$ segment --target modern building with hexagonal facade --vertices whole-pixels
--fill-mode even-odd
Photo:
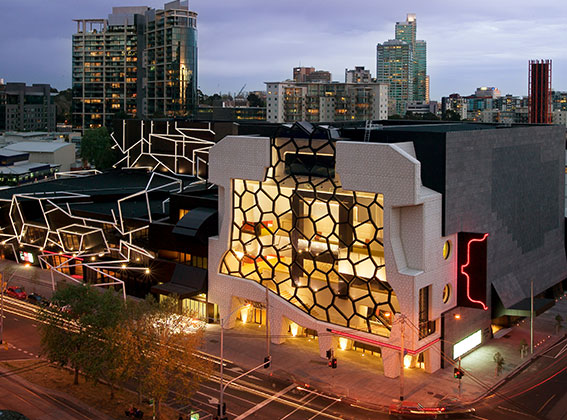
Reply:
[[[397,377],[404,352],[403,363],[421,367],[429,373],[443,367],[443,360],[461,356],[486,341],[515,316],[525,316],[522,309],[529,294],[529,284],[535,280],[536,306],[541,311],[548,302],[546,292],[561,285],[567,274],[564,240],[563,135],[559,127],[541,126],[506,127],[458,124],[393,125],[366,129],[342,127],[341,131],[332,127],[298,123],[280,126],[272,137],[228,136],[210,149],[209,181],[219,187],[219,235],[209,239],[209,272],[208,299],[217,305],[228,329],[237,321],[264,316],[267,303],[271,342],[280,343],[299,332],[317,338],[321,358],[334,348],[362,348],[380,355],[386,377]]]

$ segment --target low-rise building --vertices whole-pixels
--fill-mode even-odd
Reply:
[[[303,121],[314,122],[332,122],[366,120],[383,120],[388,118],[388,85],[384,83],[302,83],[290,81],[284,82],[266,82],[267,88],[267,121],[277,123]]]
[[[5,84],[0,84],[0,131],[50,131],[54,132],[56,129],[56,107],[54,103],[52,88],[49,84],[35,84],[28,86],[24,83],[9,83]]]
[[[345,83],[371,83],[372,81],[370,70],[366,70],[364,66],[356,66],[355,69],[345,69]]]
[[[493,332],[528,314],[531,283],[534,289],[536,314],[554,303],[544,295],[560,289],[567,272],[564,233],[564,168],[565,128],[554,126],[503,126],[476,124],[449,124],[387,125],[372,131],[297,123],[283,126],[271,137],[228,136],[210,149],[209,181],[219,187],[219,236],[209,239],[209,300],[217,304],[226,327],[232,328],[237,320],[261,323],[268,312],[272,343],[283,343],[287,337],[317,337],[320,357],[335,349],[363,349],[380,355],[386,377],[396,377],[400,370],[400,350],[405,349],[404,363],[433,372],[444,366],[444,359],[456,359],[491,339]]]
[[[4,149],[28,154],[30,163],[40,163],[56,165],[61,171],[69,171],[71,167],[76,161],[75,146],[74,144],[61,141],[41,142],[31,142],[25,141],[23,142],[13,143],[5,147]]]

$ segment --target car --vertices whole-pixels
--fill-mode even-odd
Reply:
[[[11,286],[6,289],[5,294],[8,296],[21,300],[26,300],[27,296],[27,295],[23,288],[21,287]]]
[[[47,306],[49,305],[49,301],[44,297],[40,295],[35,293],[32,293],[27,296],[27,301],[35,305],[43,306]]]

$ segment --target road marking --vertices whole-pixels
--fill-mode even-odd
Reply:
[[[333,405],[337,403],[337,402],[341,400],[335,400],[327,406],[311,417],[307,420],[311,420],[315,418],[321,414]]]
[[[500,406],[496,407],[501,410],[511,412],[517,414],[528,417],[534,418],[533,416],[519,411],[515,410]]]
[[[557,394],[553,394],[540,408],[537,412],[539,414],[547,405],[556,395]]]
[[[241,420],[264,407],[272,401],[278,398],[296,387],[296,385],[292,384],[277,393],[273,395],[269,398],[256,405],[244,413],[235,418],[234,420]]]
[[[478,416],[474,414],[470,414],[469,412],[469,415],[480,420],[490,420],[488,419],[487,419],[483,417]]]
[[[302,400],[306,398],[304,397],[312,397],[310,400],[306,401],[301,405],[296,408],[285,416],[280,419],[280,420],[284,420],[293,414],[298,411],[318,397],[317,395],[313,395],[307,394],[307,395],[303,397],[300,401],[304,401]]]

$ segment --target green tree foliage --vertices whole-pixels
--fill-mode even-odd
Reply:
[[[123,301],[110,290],[103,292],[99,289],[86,285],[70,285],[57,291],[53,297],[54,306],[49,308],[43,308],[37,313],[40,324],[41,342],[44,355],[50,360],[65,366],[69,366],[75,371],[73,384],[78,384],[80,370],[95,380],[102,378],[108,366],[106,359],[113,357],[113,353],[116,348],[109,339],[112,332],[123,319]]]
[[[172,392],[179,402],[187,404],[201,382],[210,374],[211,364],[195,352],[203,342],[203,328],[190,328],[191,313],[179,313],[176,300],[168,299],[160,303],[150,300],[130,306],[128,319],[116,329],[114,339],[119,350],[117,376],[137,383],[139,395],[143,394],[154,400],[156,405],[156,418],[159,418],[163,401]]]
[[[449,109],[450,110],[446,110],[444,114],[443,112],[442,120],[449,121],[461,121],[461,118],[459,113],[453,110]]]
[[[253,93],[250,93],[247,98],[250,107],[266,107],[266,103],[264,99],[260,97]]]
[[[56,119],[57,123],[70,123],[71,119],[72,89],[67,89],[59,92],[54,98],[54,102],[56,106]]]
[[[117,162],[118,158],[116,153],[112,148],[112,141],[110,135],[105,127],[95,129],[87,130],[84,134],[81,141],[81,157],[83,160],[92,164],[99,170],[103,170],[111,168],[113,164]]]

